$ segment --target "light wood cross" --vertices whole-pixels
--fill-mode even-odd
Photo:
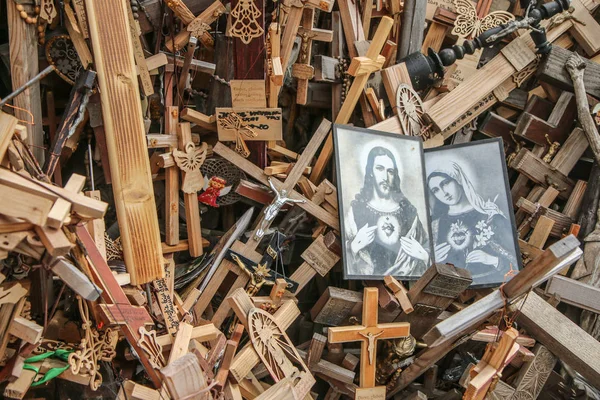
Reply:
[[[359,99],[363,92],[369,78],[372,73],[381,69],[385,61],[385,57],[381,56],[380,53],[387,40],[393,24],[393,19],[387,17],[383,17],[380,22],[365,57],[354,57],[348,70],[355,78],[336,119],[334,123],[341,124],[347,124],[351,117],[355,107]],[[311,174],[310,179],[313,183],[318,184],[327,164],[330,159],[333,152],[333,140],[330,133],[327,139],[314,167]]]
[[[187,44],[192,35],[202,42],[203,45],[209,48],[214,48],[214,40],[208,31],[211,24],[219,18],[226,10],[223,4],[217,0],[205,9],[201,14],[196,17],[192,13],[182,0],[171,0],[166,3],[187,27],[183,29],[171,40],[170,38],[166,41],[165,46],[169,51],[174,52],[179,50]]]
[[[397,338],[409,336],[410,324],[406,323],[392,323],[378,324],[378,288],[365,288],[363,298],[362,324],[357,326],[338,327],[328,328],[328,341],[331,343],[341,343],[359,341],[361,342],[361,351],[360,384],[361,388],[371,388],[375,387],[377,341],[380,340]]]
[[[332,42],[333,38],[333,31],[313,28],[313,24],[315,11],[314,8],[305,8],[303,12],[302,21],[302,25],[298,30],[298,36],[301,38],[300,51],[297,61],[292,67],[292,76],[298,79],[296,103],[303,105],[307,104],[308,81],[312,79],[314,75],[314,68],[310,63],[312,51],[312,41]]]
[[[287,192],[289,197],[298,200],[306,200],[304,196],[293,190],[296,184],[302,175],[305,167],[309,164],[324,138],[330,130],[331,124],[328,120],[323,121],[311,139],[305,150],[295,164],[292,170],[288,175],[287,179],[283,183],[276,179],[271,178],[272,184],[280,191],[284,188]],[[267,177],[262,169],[258,167],[221,143],[217,143],[213,148],[213,152],[227,159],[232,163],[263,184],[268,184]],[[337,230],[339,229],[339,219],[312,202],[308,201],[297,205],[316,218]],[[253,251],[258,245],[259,241],[252,240],[245,245]],[[264,216],[264,213],[258,220],[255,231],[252,235],[253,238],[257,230],[261,227]],[[270,223],[263,227],[263,230],[269,229]]]

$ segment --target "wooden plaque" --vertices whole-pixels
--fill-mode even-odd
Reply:
[[[325,276],[328,272],[340,259],[340,257],[328,249],[324,242],[324,238],[321,234],[302,254],[301,257],[322,276]]]
[[[239,129],[246,128],[254,131],[257,135],[254,137],[250,137],[242,133],[242,136],[245,141],[271,141],[282,140],[282,112],[280,108],[216,108],[216,112],[218,135],[220,141],[236,141],[236,128],[228,128],[221,123],[221,120],[227,118],[230,114],[235,113],[241,120],[241,126],[237,127]]]
[[[263,108],[267,107],[266,101],[265,80],[231,80],[230,82],[232,105],[235,108],[244,108],[248,107],[253,108]]]
[[[377,386],[376,387],[366,388],[357,388],[355,395],[355,400],[382,400],[386,398],[386,386]]]

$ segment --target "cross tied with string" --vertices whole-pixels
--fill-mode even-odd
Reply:
[[[258,136],[257,132],[244,123],[241,117],[236,112],[231,112],[227,117],[219,119],[219,123],[224,129],[233,130],[235,133],[236,140],[235,151],[239,153],[242,157],[246,158],[251,154],[244,140],[244,136],[251,139]]]

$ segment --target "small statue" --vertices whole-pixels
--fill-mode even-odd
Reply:
[[[217,202],[218,197],[224,196],[230,192],[232,186],[225,187],[226,183],[225,179],[216,176],[212,176],[208,182],[205,177],[205,182],[207,182],[204,187],[205,191],[198,196],[198,200],[203,203],[216,208],[220,207]]]
[[[272,286],[275,284],[273,277],[272,279],[271,270],[264,264],[260,264],[251,271],[237,254],[231,252],[231,257],[245,273],[249,276],[250,280],[247,287],[246,291],[250,297],[255,296],[259,292],[263,285]]]
[[[264,218],[261,223],[261,224],[254,237],[255,240],[260,240],[264,235],[265,231],[270,223],[273,221],[278,214],[281,208],[287,203],[303,203],[307,200],[297,200],[287,197],[288,193],[287,190],[281,190],[281,192],[277,191],[270,178],[267,179],[271,188],[276,195],[275,199],[273,201],[264,211]]]

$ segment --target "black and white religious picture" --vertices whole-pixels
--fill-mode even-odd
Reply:
[[[515,270],[520,269],[521,261],[511,203],[502,138],[425,150],[425,155],[427,178],[427,187],[430,197],[431,227],[433,238],[435,260],[439,263],[447,263],[470,270],[473,280],[473,287],[480,287],[498,285],[509,279],[511,266]]]
[[[421,138],[412,137],[339,125],[334,125],[334,143],[336,155],[338,195],[343,246],[344,275],[346,279],[380,279],[387,275],[393,275],[399,279],[412,280],[418,279],[431,264],[433,251],[428,219],[428,210],[426,190],[424,183],[425,171]]]

